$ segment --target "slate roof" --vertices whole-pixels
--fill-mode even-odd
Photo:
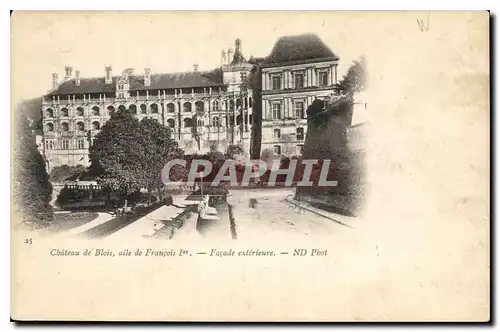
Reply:
[[[222,76],[222,72],[219,68],[214,70],[202,72],[189,72],[165,74],[151,74],[151,86],[144,86],[144,75],[129,75],[130,91],[153,90],[160,90],[184,88],[195,88],[221,86],[223,85]],[[111,92],[116,91],[116,83],[122,76],[116,76],[112,78],[113,83],[109,84],[105,84],[104,74],[103,77],[93,78],[81,78],[79,87],[75,85],[75,78],[62,83],[56,90],[50,92],[47,96],[74,94],[87,94]]]
[[[309,34],[305,34],[290,36],[285,36],[278,39],[273,48],[270,55],[266,58],[262,64],[263,67],[295,63],[301,63],[313,60],[317,61],[322,60],[339,60],[338,56],[334,54],[331,50],[317,35],[308,33]]]

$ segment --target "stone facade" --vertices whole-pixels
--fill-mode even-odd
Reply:
[[[131,69],[124,70],[121,76],[112,76],[112,66],[106,66],[103,78],[80,78],[78,70],[74,79],[72,75],[72,68],[67,65],[64,82],[58,83],[57,74],[53,74],[53,90],[43,98],[42,106],[43,118],[43,148],[49,167],[64,165],[89,165],[88,150],[95,136],[110,117],[110,112],[121,109],[127,109],[135,113],[139,120],[145,117],[152,118],[171,128],[173,137],[187,153],[202,153],[208,151],[211,145],[217,145],[222,151],[230,144],[242,144],[248,151],[252,124],[252,91],[241,87],[252,67],[243,57],[241,51],[241,41],[237,40],[234,55],[231,48],[227,53],[234,57],[226,59],[225,51],[222,52],[222,63],[220,68],[206,72],[199,72],[196,64],[193,72],[185,73],[151,75],[151,69],[146,68],[143,75],[135,75]],[[199,148],[196,140],[199,136]]]
[[[80,72],[76,70],[74,79],[71,67],[67,66],[63,83],[58,82],[58,74],[53,74],[53,90],[44,97],[42,105],[43,119],[43,148],[49,166],[89,164],[88,150],[96,134],[109,118],[110,112],[120,109],[128,109],[135,113],[138,119],[146,117],[152,118],[171,128],[173,136],[187,153],[204,153],[214,144],[224,151],[229,144],[241,144],[248,152],[252,146],[252,156],[260,155],[261,150],[270,149],[280,156],[300,155],[303,149],[307,132],[307,110],[315,100],[327,100],[335,94],[334,87],[338,82],[337,72],[338,58],[314,33],[279,38],[270,55],[264,58],[246,60],[243,55],[240,39],[235,40],[235,47],[221,52],[221,66],[211,71],[200,72],[196,64],[192,72],[169,74],[152,74],[151,69],[146,68],[142,75],[136,75],[132,69],[125,69],[120,76],[113,76],[111,66],[106,66],[102,78],[80,78]]]
[[[306,34],[296,36],[282,37],[275,45],[271,53],[261,65],[262,85],[262,131],[261,150],[272,149],[276,155],[285,156],[301,155],[303,149],[307,130],[307,119],[306,109],[317,99],[326,99],[334,95],[334,86],[337,82],[337,73],[338,57],[315,35]]]

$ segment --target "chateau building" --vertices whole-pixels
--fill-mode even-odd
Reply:
[[[235,41],[235,47],[221,52],[221,66],[210,71],[199,71],[196,64],[191,72],[164,74],[153,74],[150,68],[145,68],[142,74],[137,74],[131,69],[126,69],[118,76],[113,76],[112,66],[106,66],[102,77],[83,78],[77,69],[74,74],[71,66],[66,66],[64,79],[59,83],[57,74],[53,73],[53,89],[43,97],[42,108],[43,120],[43,149],[49,167],[64,165],[89,164],[88,150],[96,134],[109,118],[111,112],[122,109],[129,109],[139,120],[145,117],[153,118],[172,129],[172,136],[187,153],[205,153],[213,144],[223,151],[230,144],[241,144],[248,151],[252,148],[252,155],[260,155],[260,151],[271,149],[276,155],[285,156],[300,155],[303,148],[307,129],[306,109],[317,99],[326,100],[335,94],[334,87],[337,83],[337,67],[339,58],[314,34],[280,37],[268,57],[244,59],[240,38]]]
[[[303,148],[307,129],[307,119],[306,109],[312,104],[315,99],[329,99],[334,93],[334,86],[337,82],[337,67],[339,58],[326,46],[320,38],[313,34],[303,34],[301,35],[281,37],[276,43],[269,56],[260,63],[260,70],[262,86],[262,93],[261,150],[272,149],[276,155],[283,155],[287,156],[300,155]]]
[[[57,73],[52,74],[52,90],[43,98],[42,105],[43,129],[43,149],[49,167],[64,165],[89,164],[88,150],[96,134],[109,118],[111,112],[121,109],[127,109],[134,113],[139,120],[145,117],[153,118],[172,129],[172,135],[188,153],[196,152],[201,153],[208,151],[211,145],[216,145],[222,150],[230,144],[241,144],[248,150],[253,119],[252,108],[252,92],[243,85],[252,67],[242,55],[241,42],[238,38],[235,43],[235,50],[221,51],[221,67],[210,71],[199,71],[196,64],[192,72],[165,74],[153,74],[150,68],[146,68],[142,75],[136,75],[132,69],[125,69],[120,76],[113,76],[112,66],[106,66],[103,77],[83,78],[77,69],[73,78],[72,66],[66,66],[64,80],[59,82]]]

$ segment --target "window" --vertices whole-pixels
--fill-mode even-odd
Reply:
[[[167,122],[168,127],[173,128],[175,127],[175,123],[174,119],[168,119]]]
[[[84,131],[85,129],[84,123],[80,121],[80,122],[77,123],[77,130],[80,131]]]
[[[46,110],[47,117],[52,117],[54,116],[54,112],[53,110],[49,108],[49,109]]]
[[[184,121],[184,126],[185,128],[189,128],[192,127],[192,119],[190,118],[186,118],[182,121]]]
[[[280,103],[276,103],[272,105],[273,109],[273,119],[281,119],[281,105]]]
[[[327,86],[328,84],[328,73],[326,72],[319,72],[318,75],[319,86]]]
[[[281,138],[281,133],[280,129],[274,129],[274,138],[278,138],[277,139]]]
[[[67,139],[63,139],[61,142],[61,148],[64,149],[69,149],[69,140]]]
[[[77,116],[84,116],[84,109],[82,107],[78,107],[77,110]]]
[[[84,149],[84,139],[77,139],[76,143],[77,149]]]
[[[53,132],[54,130],[54,125],[51,123],[47,123],[46,126],[46,132]]]
[[[218,117],[214,117],[212,123],[213,126],[216,127],[220,127],[220,122]]]
[[[68,115],[69,113],[67,108],[62,108],[61,111],[61,117],[68,117]]]
[[[69,131],[69,126],[67,122],[63,122],[62,124],[61,122],[61,130],[65,132]]]
[[[53,150],[54,148],[54,141],[52,140],[45,140],[45,149],[48,150]]]
[[[243,82],[245,81],[247,77],[247,73],[246,72],[242,72],[240,73],[241,79],[242,83]]]
[[[298,154],[303,154],[304,150],[304,145],[302,144],[298,144],[300,145],[297,145]]]
[[[296,89],[303,88],[304,84],[304,75],[300,73],[301,74],[295,74],[295,87]]]
[[[281,76],[276,75],[272,77],[272,89],[275,90],[280,90],[281,88]]]
[[[213,103],[213,107],[214,111],[218,111],[219,109],[219,103],[216,99]]]
[[[94,121],[92,124],[93,130],[99,130],[100,128],[100,123],[98,121]]]
[[[151,113],[154,114],[158,114],[158,105],[156,104],[151,104],[150,109],[151,109]]]
[[[295,102],[295,110],[296,118],[302,119],[305,118],[304,106],[303,102]]]
[[[279,145],[275,145],[274,148],[274,154],[279,155],[281,155],[281,146]]]
[[[304,128],[300,128],[300,127],[296,129],[296,132],[297,140],[304,140]]]
[[[118,90],[123,90],[123,85],[121,84],[119,85],[118,86]]]

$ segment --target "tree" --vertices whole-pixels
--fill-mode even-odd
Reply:
[[[155,188],[160,189],[161,171],[168,160],[182,158],[183,152],[171,137],[170,129],[163,126],[155,120],[146,118],[139,122],[129,110],[120,110],[113,113],[110,118],[95,137],[94,143],[90,150],[91,170],[99,170],[98,183],[105,188],[119,192],[122,196],[128,196],[144,188],[150,192]]]
[[[153,119],[144,118],[140,123],[140,140],[143,150],[143,158],[141,159],[140,176],[140,183],[143,188],[147,188],[150,194],[153,188],[158,190],[158,193],[161,197],[161,181],[160,174],[166,163],[170,160],[183,158],[183,150],[178,147],[178,143],[170,137],[172,134],[170,129],[162,125],[157,121]]]
[[[336,87],[336,92],[342,94],[351,94],[362,91],[366,88],[367,83],[367,79],[366,62],[363,56],[358,60],[353,61],[353,65],[349,68],[346,74]]]
[[[50,204],[52,196],[52,186],[49,180],[49,176],[46,170],[45,160],[38,150],[34,136],[28,123],[28,119],[20,112],[16,112],[17,117],[16,122],[16,129],[14,143],[14,154],[12,163],[13,175],[13,194],[14,212],[19,223],[33,229],[49,226],[53,218],[52,208]]]
[[[119,110],[110,114],[110,118],[102,127],[100,132],[95,136],[94,143],[89,150],[89,157],[92,163],[92,168],[101,168],[101,173],[97,179],[98,183],[105,188],[116,191],[123,195],[128,195],[140,190],[141,186],[138,177],[138,168],[141,164],[144,153],[139,137],[140,126],[138,120],[127,110]]]

